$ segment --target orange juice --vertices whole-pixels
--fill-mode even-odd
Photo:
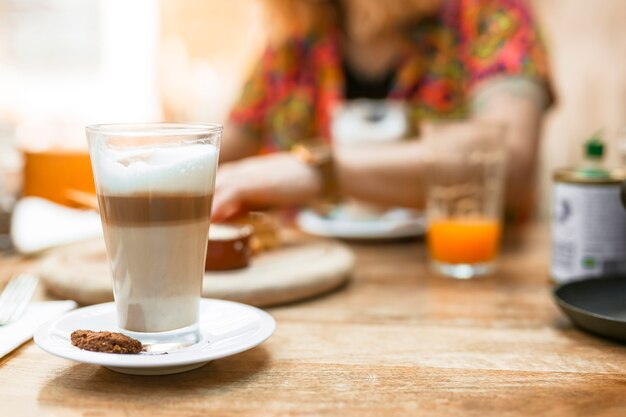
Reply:
[[[38,196],[64,205],[75,206],[67,192],[78,191],[95,194],[95,188],[89,154],[86,152],[57,150],[53,151],[35,152],[25,151],[24,182],[23,196]]]
[[[431,221],[428,232],[428,245],[431,257],[436,261],[452,264],[472,264],[489,262],[495,259],[498,249],[501,231],[501,226],[499,220],[478,218],[476,219],[443,219]]]

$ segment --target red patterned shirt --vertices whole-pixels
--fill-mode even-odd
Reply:
[[[395,72],[395,76],[388,99],[402,101],[408,105],[411,122],[416,125],[423,119],[458,117],[467,115],[469,104],[478,84],[485,80],[503,76],[523,77],[546,84],[548,76],[546,58],[542,43],[527,3],[523,0],[446,0],[434,18],[424,20],[411,29]],[[340,35],[338,29],[316,29],[304,36],[294,36],[278,47],[271,47],[266,50],[247,83],[230,116],[230,122],[247,132],[251,137],[263,140],[264,151],[287,150],[297,142],[313,138],[330,138],[330,119],[333,109],[342,102],[344,94],[344,77],[338,39]]]

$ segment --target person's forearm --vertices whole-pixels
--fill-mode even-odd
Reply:
[[[336,147],[336,173],[342,193],[355,198],[382,205],[414,207],[419,208],[424,206],[425,195],[424,178],[427,174],[426,161],[428,141],[438,139],[429,137],[429,131],[425,129],[425,135],[421,140],[372,146],[348,147]],[[532,191],[536,161],[538,137],[542,113],[542,109],[535,101],[523,96],[498,92],[487,99],[481,109],[474,114],[473,119],[494,121],[503,124],[506,129],[505,139],[508,153],[506,207],[513,211],[528,211],[532,200]],[[448,136],[452,137],[457,133],[451,131]],[[457,129],[452,125],[449,129]]]
[[[397,206],[420,208],[424,206],[424,187],[422,183],[423,176],[425,152],[424,146],[419,140],[382,145],[338,147],[335,151],[335,169],[341,192],[348,196],[380,205]]]
[[[280,152],[268,155],[246,158],[240,161],[221,164],[218,170],[216,181],[212,218],[217,221],[224,221],[247,210],[298,205],[313,201],[321,195],[322,187],[322,181],[314,167],[307,165],[290,153]]]

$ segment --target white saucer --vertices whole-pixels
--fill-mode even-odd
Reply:
[[[198,368],[213,360],[236,354],[252,348],[263,342],[273,334],[276,324],[273,318],[267,313],[254,307],[235,302],[211,299],[202,299],[200,307],[200,325],[201,341],[186,348],[159,354],[113,354],[85,351],[71,345],[70,334],[77,329],[118,331],[114,303],[99,304],[75,310],[57,319],[44,324],[38,328],[34,336],[35,343],[45,351],[60,357],[80,362],[104,366],[120,373],[143,375],[160,375],[178,373]]]
[[[391,210],[384,215],[373,219],[358,220],[347,217],[342,214],[337,215],[333,214],[326,216],[321,215],[312,210],[307,209],[300,212],[296,219],[297,224],[300,229],[308,233],[319,236],[347,239],[380,240],[405,238],[424,235],[426,228],[424,215],[416,215],[407,210],[401,209]]]

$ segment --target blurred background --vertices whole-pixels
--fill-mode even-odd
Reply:
[[[19,171],[25,160],[11,149],[33,152],[48,150],[73,152],[86,150],[84,126],[90,123],[134,121],[223,121],[251,67],[266,43],[265,23],[257,0],[132,0],[0,0],[0,165]],[[626,0],[604,0],[595,3],[585,0],[534,0],[535,15],[542,25],[550,57],[557,104],[552,110],[544,127],[539,181],[542,196],[539,211],[545,216],[548,210],[551,172],[556,167],[575,164],[580,158],[582,141],[602,127],[608,146],[608,162],[621,165],[626,149]]]

